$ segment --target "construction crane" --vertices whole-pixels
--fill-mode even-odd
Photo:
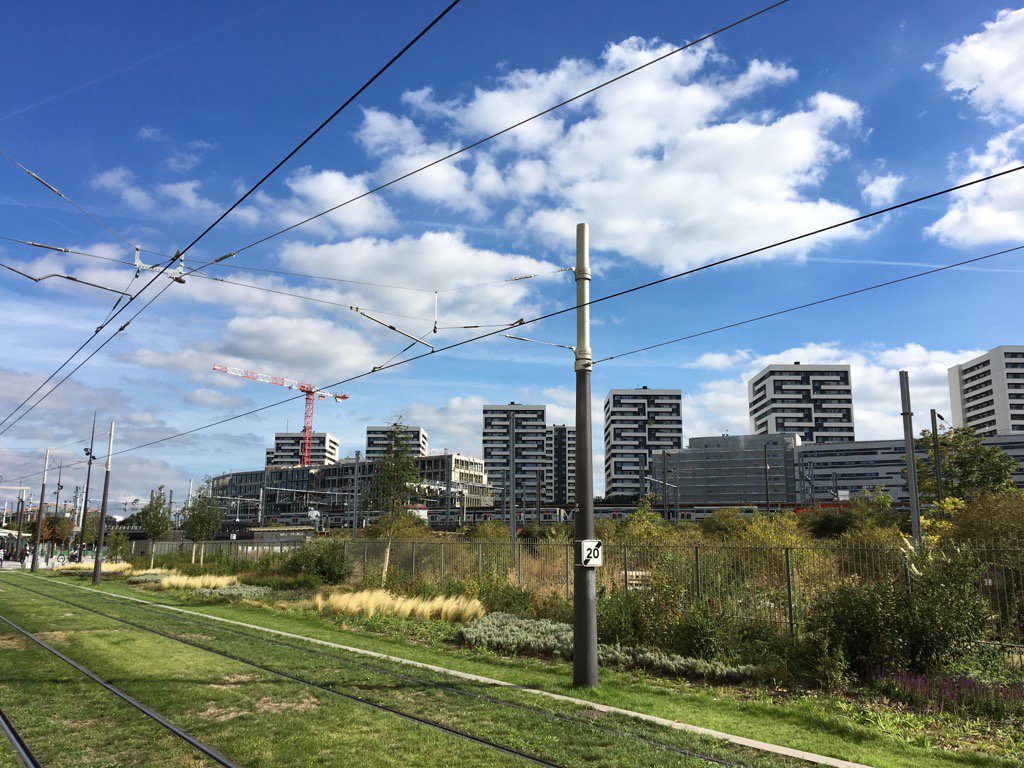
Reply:
[[[305,394],[305,415],[302,435],[301,450],[301,466],[310,466],[313,425],[314,400],[324,400],[330,397],[336,402],[348,399],[348,395],[322,390],[310,384],[291,379],[218,364],[212,370],[259,382],[277,385],[290,389],[297,389]]]

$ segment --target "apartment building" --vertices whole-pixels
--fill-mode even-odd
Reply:
[[[967,427],[987,437],[1024,432],[1024,346],[999,346],[978,357],[949,369],[949,384],[953,424],[958,427]]]
[[[604,402],[605,497],[639,496],[648,490],[647,476],[652,468],[652,458],[656,452],[682,449],[681,390],[640,388],[610,390]]]
[[[383,458],[387,451],[389,435],[393,426],[367,426],[366,431],[366,458],[371,461]],[[416,457],[428,456],[428,436],[426,430],[419,426],[403,426],[402,439],[408,447],[412,455]]]
[[[486,474],[497,496],[506,493],[512,498],[512,490],[504,490],[507,484],[514,491],[516,504],[536,505],[540,494],[540,501],[544,501],[544,487],[548,466],[546,447],[546,408],[542,405],[526,405],[512,402],[506,405],[484,405],[483,411],[482,445]],[[514,474],[514,479],[509,481],[510,474]]]
[[[803,444],[848,442],[855,439],[850,365],[802,365],[797,362],[790,365],[774,364],[767,367],[748,381],[748,397],[750,428],[752,433],[761,435],[790,433],[800,435]]]
[[[545,434],[545,449],[547,464],[545,469],[544,494],[544,503],[562,507],[569,507],[575,504],[576,429],[562,424],[547,427]]]
[[[275,433],[274,447],[266,449],[266,459],[265,466],[270,467],[282,467],[300,465],[302,456],[302,432],[297,432]],[[334,463],[338,460],[340,452],[338,439],[329,433],[318,433],[314,432],[311,437],[311,466],[321,466]]]

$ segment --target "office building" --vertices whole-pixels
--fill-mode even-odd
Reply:
[[[801,441],[797,434],[774,435],[728,435],[690,438],[685,449],[655,453],[652,467],[653,490],[670,508],[701,506],[756,506],[763,509],[767,506],[794,504],[798,501],[796,454]]]
[[[750,429],[753,434],[799,434],[804,444],[845,442],[855,440],[850,365],[802,365],[798,362],[791,365],[772,364],[757,374],[748,383],[748,396]]]
[[[302,432],[289,432],[287,433],[276,433],[274,447],[266,450],[266,467],[283,467],[300,465],[302,454]],[[336,462],[339,457],[339,442],[337,438],[327,433],[313,433],[311,437],[311,466],[322,466]]]
[[[967,427],[987,437],[1024,432],[1024,346],[999,346],[978,357],[949,369],[949,385],[952,410],[951,416],[954,426]]]
[[[562,507],[569,507],[575,504],[575,472],[576,450],[576,428],[563,425],[553,425],[546,428],[545,436],[546,471],[544,485],[544,503]]]
[[[387,451],[389,435],[393,426],[367,426],[366,431],[366,448],[365,457],[370,461],[383,458]],[[428,434],[421,426],[403,426],[402,438],[414,457],[428,456]]]
[[[861,494],[871,493],[877,488],[884,489],[897,503],[904,504],[910,502],[906,476],[905,442],[901,439],[822,444],[803,444],[796,449],[802,503],[824,501],[844,501]],[[930,459],[930,454],[920,453],[920,457]]]
[[[544,497],[544,482],[547,471],[546,432],[546,408],[542,405],[527,405],[514,403],[504,405],[484,405],[483,412],[482,446],[486,472],[491,485],[496,491],[496,496],[501,496],[507,483],[510,472],[514,471],[514,481],[510,484],[514,491],[514,499],[517,504],[536,505],[539,492],[541,502]]]
[[[655,452],[682,449],[681,390],[641,388],[634,389],[612,389],[604,401],[605,497],[635,497],[648,491],[647,475],[651,470],[652,458]]]

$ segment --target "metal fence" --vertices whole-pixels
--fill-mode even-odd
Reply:
[[[683,545],[617,542],[605,544],[604,563],[596,575],[599,591],[648,589],[669,583],[688,603],[706,605],[727,616],[775,624],[781,631],[798,632],[815,602],[845,580],[856,577],[862,581],[895,580],[909,585],[913,564],[904,551],[895,547],[826,543],[788,547],[713,544]],[[479,583],[487,579],[505,580],[541,595],[572,597],[573,546],[567,541],[519,540],[513,550],[509,542],[438,539],[410,541],[355,540],[344,541],[345,552],[352,565],[354,582],[380,579],[387,559],[387,578],[405,577],[438,584],[455,579]],[[1024,547],[1013,544],[978,544],[968,548],[983,566],[976,586],[992,607],[993,621],[992,639],[1020,657],[1024,651]],[[207,541],[206,555],[249,561],[287,553],[302,542]],[[157,542],[156,554],[191,553],[192,542]]]

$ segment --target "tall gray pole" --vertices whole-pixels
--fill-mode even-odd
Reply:
[[[582,565],[582,540],[594,539],[593,471],[591,417],[591,382],[592,354],[590,344],[590,299],[589,232],[587,223],[579,223],[576,230],[576,251],[577,259],[575,272],[576,294],[577,341],[575,349],[576,401],[575,421],[577,441],[575,474],[577,508],[574,521],[574,605],[573,684],[577,687],[597,687],[598,681],[596,592],[596,575],[594,569]]]
[[[770,502],[769,473],[768,446],[767,439],[764,445],[764,485],[765,493],[766,513],[771,513]]]
[[[938,502],[942,502],[944,496],[942,475],[940,446],[937,423],[937,413],[935,409],[931,409],[930,413],[931,421],[932,441],[934,468],[936,483],[936,498]]]
[[[15,558],[19,558],[21,553],[22,543],[21,545],[24,516],[25,501],[24,498],[24,490],[19,490],[18,502],[17,532],[15,554]],[[21,481],[19,478],[19,485]]]
[[[44,459],[44,467],[41,486],[40,499],[35,525],[31,566],[31,572],[37,572],[38,568],[38,558],[42,532],[42,523],[45,505],[47,472],[48,468],[49,449],[46,449]]]
[[[454,469],[454,457],[446,447],[445,452],[446,489],[445,506],[445,524],[449,522],[451,515],[451,488],[452,476]]]
[[[912,537],[917,548],[921,549],[920,504],[914,443],[913,418],[911,407],[908,372],[900,370],[899,375],[904,433],[906,470],[911,509],[911,519]]]
[[[510,494],[509,501],[509,516],[511,561],[514,566],[516,560],[516,540],[517,536],[516,519],[516,478],[515,455],[516,434],[515,429],[515,411],[510,408],[510,435],[509,458],[509,490]]]
[[[355,455],[354,498],[353,511],[353,539],[357,536],[361,505],[360,500],[360,451],[356,450]]]
[[[537,469],[536,472],[536,500],[535,498],[536,523],[538,530],[541,528],[541,501],[543,469]]]
[[[108,448],[106,458],[104,482],[98,529],[96,549],[94,560],[93,579],[93,584],[98,586],[100,582],[108,502],[111,467],[111,460],[115,422],[111,421],[108,439]]]

